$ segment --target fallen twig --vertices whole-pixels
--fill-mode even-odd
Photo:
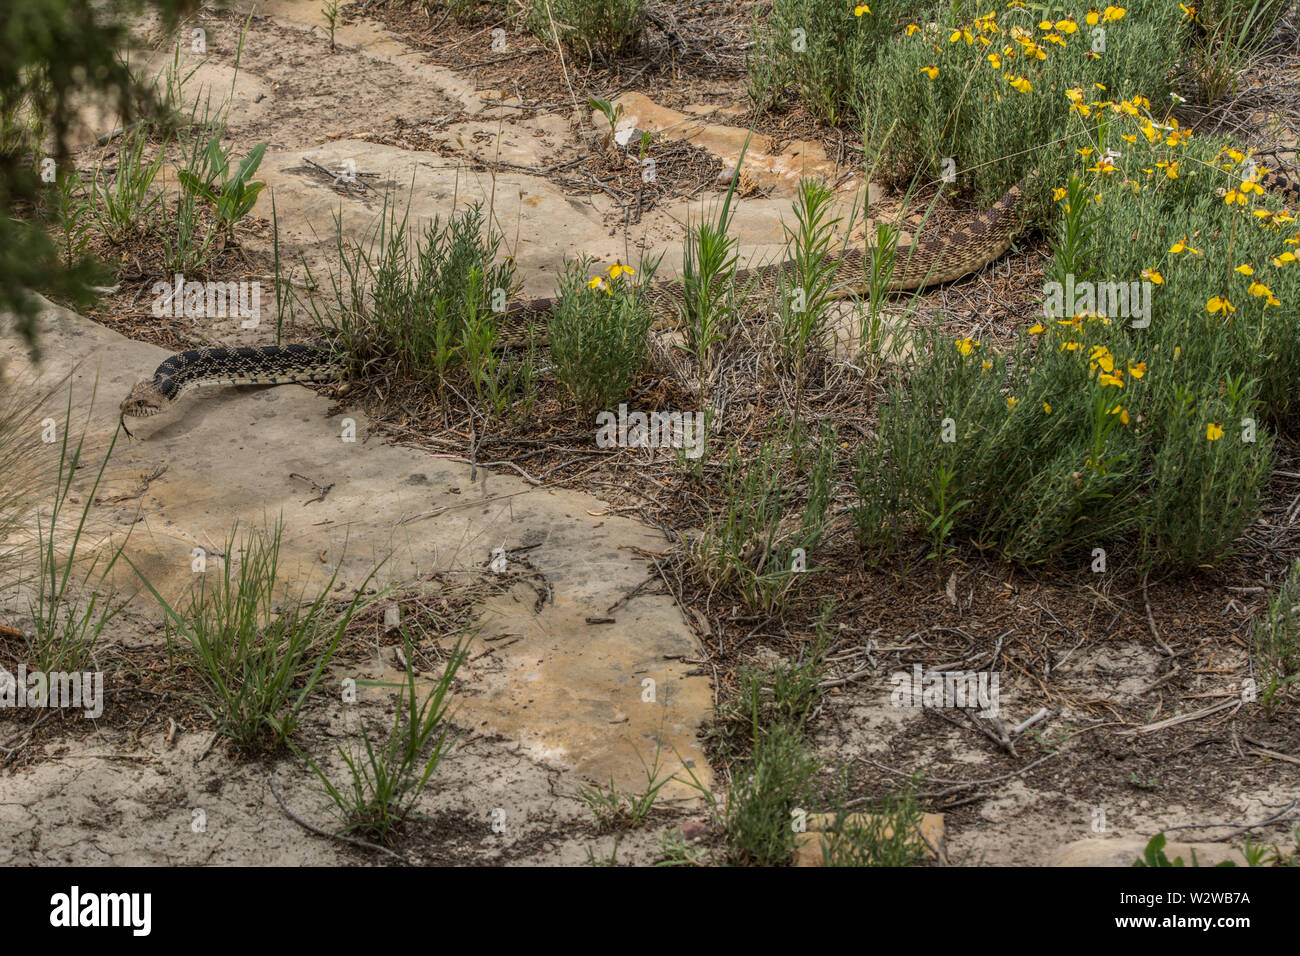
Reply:
[[[1182,825],[1165,828],[1160,833],[1171,832],[1177,830],[1200,829],[1207,829],[1227,827],[1235,827],[1232,831],[1224,836],[1208,839],[1204,842],[1224,842],[1242,833],[1278,822],[1300,804],[1300,799],[1295,799],[1280,811],[1265,819],[1255,823],[1242,825],[1233,823],[1213,824],[1200,824]]]
[[[312,833],[355,846],[383,853],[403,863],[408,862],[405,858],[391,849],[347,836],[330,832],[312,825],[294,813],[286,804],[275,785],[273,777],[268,774],[268,783],[272,792],[284,813],[295,823]]]
[[[1230,700],[1223,703],[1195,712],[1174,717],[1155,723],[1136,728],[1118,731],[1117,733],[1129,735],[1149,733],[1187,722],[1193,721],[1219,712],[1231,707],[1240,707],[1241,700]]]

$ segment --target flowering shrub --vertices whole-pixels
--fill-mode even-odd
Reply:
[[[1293,213],[1260,185],[1266,169],[1227,143],[1193,137],[1139,94],[1126,100],[1098,99],[1072,87],[1061,94],[1071,111],[1077,171],[1069,183],[1049,190],[1059,211],[1043,312],[1008,355],[991,354],[979,341],[926,335],[918,365],[896,383],[882,417],[879,445],[862,451],[858,464],[859,511],[879,511],[872,487],[892,489],[894,519],[920,531],[964,537],[1020,562],[1042,561],[1071,550],[1103,548],[1135,567],[1208,564],[1223,558],[1255,514],[1273,448],[1270,427],[1293,411],[1300,356],[1294,318],[1300,298],[1300,236]],[[870,522],[858,521],[865,540],[874,537]]]
[[[607,410],[626,391],[642,368],[647,354],[647,339],[653,316],[641,286],[632,285],[632,279],[637,270],[616,262],[602,275],[584,279],[590,268],[589,260],[569,263],[560,284],[559,300],[549,322],[550,347],[556,375],[583,411]]]

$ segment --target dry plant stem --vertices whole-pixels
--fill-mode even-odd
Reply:
[[[314,834],[354,846],[383,853],[404,864],[409,862],[406,858],[388,848],[344,835],[329,832],[313,825],[297,815],[288,807],[277,788],[273,777],[268,775],[267,782],[279,805],[288,818],[306,830]]]

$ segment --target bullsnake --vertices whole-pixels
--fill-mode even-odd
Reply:
[[[161,363],[151,379],[137,383],[119,407],[123,416],[146,417],[160,413],[190,388],[209,385],[271,385],[298,382],[330,382],[342,377],[343,365],[328,345],[290,345],[284,346],[197,349],[180,352]],[[963,227],[895,248],[895,268],[886,291],[904,291],[950,282],[979,270],[1004,255],[1023,224],[1019,213],[1023,198],[1022,189],[1033,173],[1013,186],[991,207]],[[497,347],[547,343],[547,319],[556,305],[556,298],[539,298],[512,303],[501,316]],[[680,281],[659,281],[646,285],[643,291],[654,315],[653,330],[680,328],[684,290]],[[865,293],[870,263],[869,252],[851,247],[838,255],[831,297],[842,298]],[[792,284],[794,264],[788,259],[769,265],[736,272],[736,288],[751,289],[755,295],[770,295]],[[1261,184],[1294,198],[1298,187],[1275,172],[1260,178]]]

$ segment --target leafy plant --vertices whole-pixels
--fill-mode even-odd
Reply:
[[[645,25],[645,0],[536,0],[530,7],[527,19],[528,26],[539,37],[559,43],[571,51],[584,54],[588,59],[611,63],[634,47]]]
[[[732,201],[749,141],[747,136],[726,195],[713,218],[688,225],[684,245],[681,318],[686,337],[686,350],[694,360],[697,372],[697,393],[703,401],[712,372],[716,348],[730,336],[737,314],[738,301],[744,290],[737,288],[737,240],[729,232],[734,211]]]
[[[1158,833],[1153,836],[1145,847],[1143,857],[1134,862],[1133,867],[1184,867],[1184,860],[1180,857],[1176,857],[1171,861],[1163,851],[1167,841],[1164,833]],[[1216,867],[1235,867],[1236,863],[1228,859],[1216,864]],[[1191,866],[1196,867],[1201,866],[1193,850]]]
[[[880,47],[893,41],[904,25],[904,15],[913,12],[916,5],[905,0],[883,0],[869,4],[870,12],[854,16],[855,5],[830,4],[816,0],[774,0],[769,11],[755,12],[754,41],[747,64],[750,98],[761,108],[778,101],[786,90],[792,91],[815,117],[829,124],[838,126],[854,114],[856,81],[860,71],[870,70]]]
[[[776,724],[756,740],[750,759],[737,768],[726,802],[725,819],[729,859],[734,863],[765,866],[789,864],[795,852],[797,839],[790,814],[810,795],[810,785],[820,766],[798,729],[786,724]]]
[[[336,25],[340,15],[340,10],[341,4],[340,0],[324,0],[322,7],[322,14],[328,23],[330,42],[330,51],[335,53],[335,35]]]
[[[616,263],[605,276],[587,280],[591,261],[585,257],[566,264],[557,302],[548,322],[549,341],[555,373],[579,407],[586,413],[608,408],[629,389],[644,364],[648,349],[648,335],[654,316],[644,290],[654,271],[654,264],[641,266],[641,284],[633,285],[628,277],[638,271]]]
[[[577,794],[596,820],[597,828],[603,831],[639,826],[649,817],[664,786],[671,781],[672,777],[661,777],[662,763],[662,740],[657,743],[653,760],[649,765],[641,758],[646,776],[646,788],[638,793],[620,793],[612,777],[607,787],[591,786],[581,786]]]
[[[897,867],[911,865],[924,857],[926,846],[917,829],[923,815],[915,796],[915,780],[902,790],[888,795],[871,808],[852,813],[843,808],[837,811],[833,823],[827,828],[822,841],[823,865],[829,867]]]
[[[221,146],[220,134],[214,134],[208,141],[206,151],[206,177],[202,177],[191,169],[181,169],[176,172],[187,194],[211,204],[226,239],[231,238],[234,226],[251,211],[265,183],[251,180],[262,160],[267,144],[258,143],[241,162],[233,175],[229,173],[229,151]]]
[[[392,726],[386,740],[373,740],[362,722],[360,747],[337,748],[350,774],[347,784],[336,786],[313,758],[299,751],[318,777],[344,824],[343,833],[357,833],[386,843],[405,822],[438,766],[457,742],[449,722],[452,684],[468,653],[460,643],[455,646],[442,673],[428,694],[421,701],[412,664],[412,648],[408,633],[403,629],[406,665],[405,680],[397,696]]]
[[[714,719],[705,735],[720,746],[722,759],[729,762],[735,753],[747,752],[768,727],[784,724],[801,730],[823,696],[822,682],[825,678],[825,655],[828,642],[827,624],[831,609],[828,605],[815,623],[817,638],[815,645],[798,661],[779,661],[767,665],[745,664],[739,668],[734,689],[725,694],[717,705]]]
[[[467,383],[480,397],[503,409],[533,382],[532,347],[510,352],[499,347],[500,324],[515,286],[513,260],[495,261],[501,237],[486,230],[482,206],[476,205],[457,211],[447,221],[437,217],[413,238],[408,228],[409,207],[400,214],[387,202],[374,227],[358,240],[348,239],[336,214],[335,238],[338,266],[320,283],[304,263],[308,285],[323,285],[327,294],[310,298],[307,305],[317,323],[355,370],[381,360],[400,377],[432,385],[445,405],[451,390]]]
[[[142,126],[123,134],[123,140],[116,156],[116,166],[111,179],[99,167],[92,182],[92,193],[96,200],[96,215],[103,232],[115,242],[121,242],[132,236],[146,233],[152,229],[154,213],[161,197],[151,189],[166,157],[161,149],[152,161],[145,159],[149,132]]]
[[[37,514],[39,556],[36,598],[30,609],[34,624],[34,635],[26,639],[29,653],[39,669],[46,672],[71,672],[83,670],[94,663],[97,646],[108,624],[123,610],[126,601],[115,601],[110,577],[125,544],[125,538],[115,545],[108,541],[87,560],[82,546],[95,498],[117,438],[115,433],[91,485],[85,491],[80,510],[73,515],[75,525],[68,536],[64,518],[68,505],[78,500],[71,497],[73,480],[81,463],[86,437],[85,426],[72,446],[72,388],[70,384],[67,408],[63,417],[53,499],[46,519]],[[61,427],[50,419],[50,427]]]
[[[168,221],[168,228],[161,231],[160,239],[163,249],[163,262],[169,274],[186,274],[201,271],[213,252],[217,233],[204,218],[194,194],[183,190],[174,200],[173,212],[164,211]]]
[[[119,52],[127,46],[133,15],[145,10],[158,15],[157,28],[165,32],[173,28],[187,0],[6,0],[4,30],[0,32],[0,188],[0,250],[0,313],[10,317],[24,340],[36,351],[36,318],[44,306],[29,290],[38,289],[76,305],[87,305],[95,298],[88,286],[95,281],[97,271],[88,261],[68,269],[54,241],[42,229],[14,214],[25,207],[38,207],[49,185],[41,180],[35,149],[44,141],[60,169],[69,161],[68,134],[89,93],[103,93],[129,105],[139,84]],[[25,143],[29,148],[12,148],[14,143]]]
[[[1287,576],[1276,593],[1270,598],[1266,611],[1252,623],[1251,631],[1256,668],[1263,686],[1262,701],[1269,712],[1275,709],[1286,686],[1300,679],[1300,560],[1293,563]]]
[[[236,528],[227,539],[219,573],[204,572],[183,611],[178,611],[131,565],[163,610],[169,649],[197,673],[205,689],[199,703],[227,737],[243,750],[277,747],[290,739],[307,699],[318,686],[377,567],[367,577],[341,612],[334,613],[330,597],[339,568],[310,602],[284,594],[279,563],[284,525],[279,521],[268,531],[253,530],[238,538]],[[235,553],[241,555],[237,572],[233,569]]]
[[[88,253],[94,205],[87,195],[79,174],[74,169],[58,179],[54,207],[55,221],[60,234],[59,248],[64,267],[70,270],[85,259]]]
[[[624,111],[623,103],[614,104],[607,100],[596,97],[590,97],[588,101],[589,107],[601,113],[608,123],[611,137],[618,129],[618,123]]]
[[[726,470],[723,508],[688,547],[688,555],[696,570],[718,589],[736,589],[749,609],[770,614],[782,608],[804,574],[809,572],[806,562],[826,532],[828,507],[834,495],[835,434],[827,428],[813,446],[800,502],[799,487],[782,469],[776,447],[765,442],[751,460],[743,460],[734,447],[730,450]],[[808,440],[797,436],[796,444]]]
[[[786,227],[787,259],[781,273],[777,313],[781,345],[786,363],[794,378],[795,393],[794,414],[797,418],[801,411],[804,386],[810,360],[828,350],[826,316],[838,270],[835,231],[843,218],[830,216],[833,194],[827,185],[805,178],[800,181],[794,204],[796,228]]]
[[[1240,85],[1239,74],[1268,44],[1277,23],[1293,5],[1293,0],[1203,0],[1198,5],[1187,4],[1191,19],[1189,67],[1195,79],[1200,99],[1206,103],[1213,103],[1225,96],[1236,92]]]

